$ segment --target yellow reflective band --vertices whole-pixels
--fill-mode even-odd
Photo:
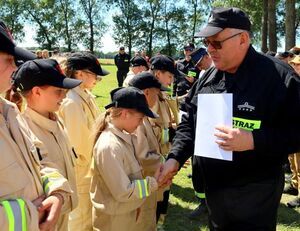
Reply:
[[[9,224],[9,231],[14,231],[15,229],[15,221],[12,209],[8,201],[2,201],[1,203],[3,206],[7,215]]]
[[[147,184],[147,180],[145,179],[141,180],[136,180],[137,184],[138,184],[139,192],[139,196],[141,199],[146,197],[150,195],[149,194]]]
[[[241,128],[245,130],[252,131],[255,129],[260,129],[261,123],[261,121],[259,120],[252,120],[246,119],[235,117],[233,117],[233,127],[236,128]]]
[[[205,198],[205,193],[199,193],[195,191],[195,196],[201,199],[205,199],[206,197]]]
[[[197,73],[193,71],[188,71],[188,72],[187,76],[192,77],[196,77]]]
[[[2,204],[6,212],[8,219],[9,227],[9,231],[27,231],[26,213],[25,208],[25,202],[21,199],[16,199],[18,200],[13,200],[1,201],[0,204]]]
[[[162,144],[167,144],[165,143],[169,142],[169,129],[167,128],[162,128],[162,134],[161,141],[162,139]]]
[[[19,205],[21,210],[22,224],[22,229],[23,231],[27,231],[27,222],[26,215],[25,202],[21,199],[17,199],[17,201]]]

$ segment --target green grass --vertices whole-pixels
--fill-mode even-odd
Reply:
[[[189,167],[186,169],[182,169],[175,178],[171,190],[170,203],[167,217],[163,229],[165,231],[199,231],[208,230],[207,225],[207,219],[204,217],[197,221],[193,221],[187,218],[187,214],[197,207],[197,202],[194,196],[191,180],[187,178],[187,174],[191,172],[191,168]],[[286,202],[287,202],[295,197],[284,195],[283,194],[279,210],[277,230],[282,231],[300,231],[300,208],[294,210],[286,207]],[[102,65],[102,67],[109,71],[110,75],[103,77],[102,81],[98,83],[93,92],[97,97],[96,100],[101,110],[104,111],[104,106],[110,102],[110,97],[109,92],[113,89],[117,87],[116,72],[116,67],[112,65]]]

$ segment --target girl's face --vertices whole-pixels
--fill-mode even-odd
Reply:
[[[11,55],[1,52],[0,53],[0,93],[1,93],[5,92],[10,89],[11,85],[11,77],[13,73],[17,68],[15,64],[14,57]]]
[[[160,83],[164,86],[170,86],[173,82],[174,78],[174,74],[170,73],[169,71],[165,71],[157,70],[156,73],[156,77]]]
[[[78,71],[78,74],[76,78],[82,80],[82,84],[80,86],[85,89],[92,90],[96,84],[97,82],[97,75],[94,73],[88,70],[80,70],[82,71]]]
[[[144,114],[136,111],[135,110],[125,109],[122,112],[121,118],[123,121],[123,126],[122,126],[125,131],[129,133],[133,133],[142,122],[144,117]]]
[[[65,89],[52,86],[43,86],[39,87],[37,86],[32,89],[32,95],[35,107],[34,109],[44,116],[48,117],[49,113],[57,112],[63,100],[66,96],[67,90]],[[29,100],[28,103],[29,107],[31,106]]]

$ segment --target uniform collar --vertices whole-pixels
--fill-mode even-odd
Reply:
[[[124,131],[122,131],[116,127],[111,123],[108,123],[108,129],[117,136],[129,144],[132,145],[132,137],[133,135],[128,133]]]
[[[85,89],[83,89],[78,86],[72,89],[81,97],[86,101],[87,101],[91,98],[93,98],[92,94],[87,90]]]
[[[36,124],[44,129],[48,130],[50,132],[54,133],[58,132],[59,128],[57,115],[53,113],[52,112],[51,116],[54,120],[47,118],[41,115],[35,111],[28,107],[27,106],[24,112],[25,116],[27,116]]]

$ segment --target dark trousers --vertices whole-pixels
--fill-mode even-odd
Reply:
[[[199,163],[199,157],[197,158],[196,159],[194,155],[191,159],[192,159],[192,181],[194,189],[196,193],[197,198],[200,199],[205,199],[205,192],[204,181],[202,172],[199,168],[200,164]]]
[[[277,212],[279,205],[284,184],[284,178],[282,173],[277,179],[248,184],[243,186],[238,186],[215,190],[206,189],[206,198],[209,214],[209,225],[211,231],[276,231],[277,216]]]
[[[157,222],[161,214],[167,214],[168,204],[170,192],[170,190],[166,191],[165,191],[163,195],[163,201],[159,201],[157,204],[156,217]]]
[[[119,70],[118,69],[117,74],[118,87],[122,87],[124,79],[126,78],[128,71],[129,70]]]

